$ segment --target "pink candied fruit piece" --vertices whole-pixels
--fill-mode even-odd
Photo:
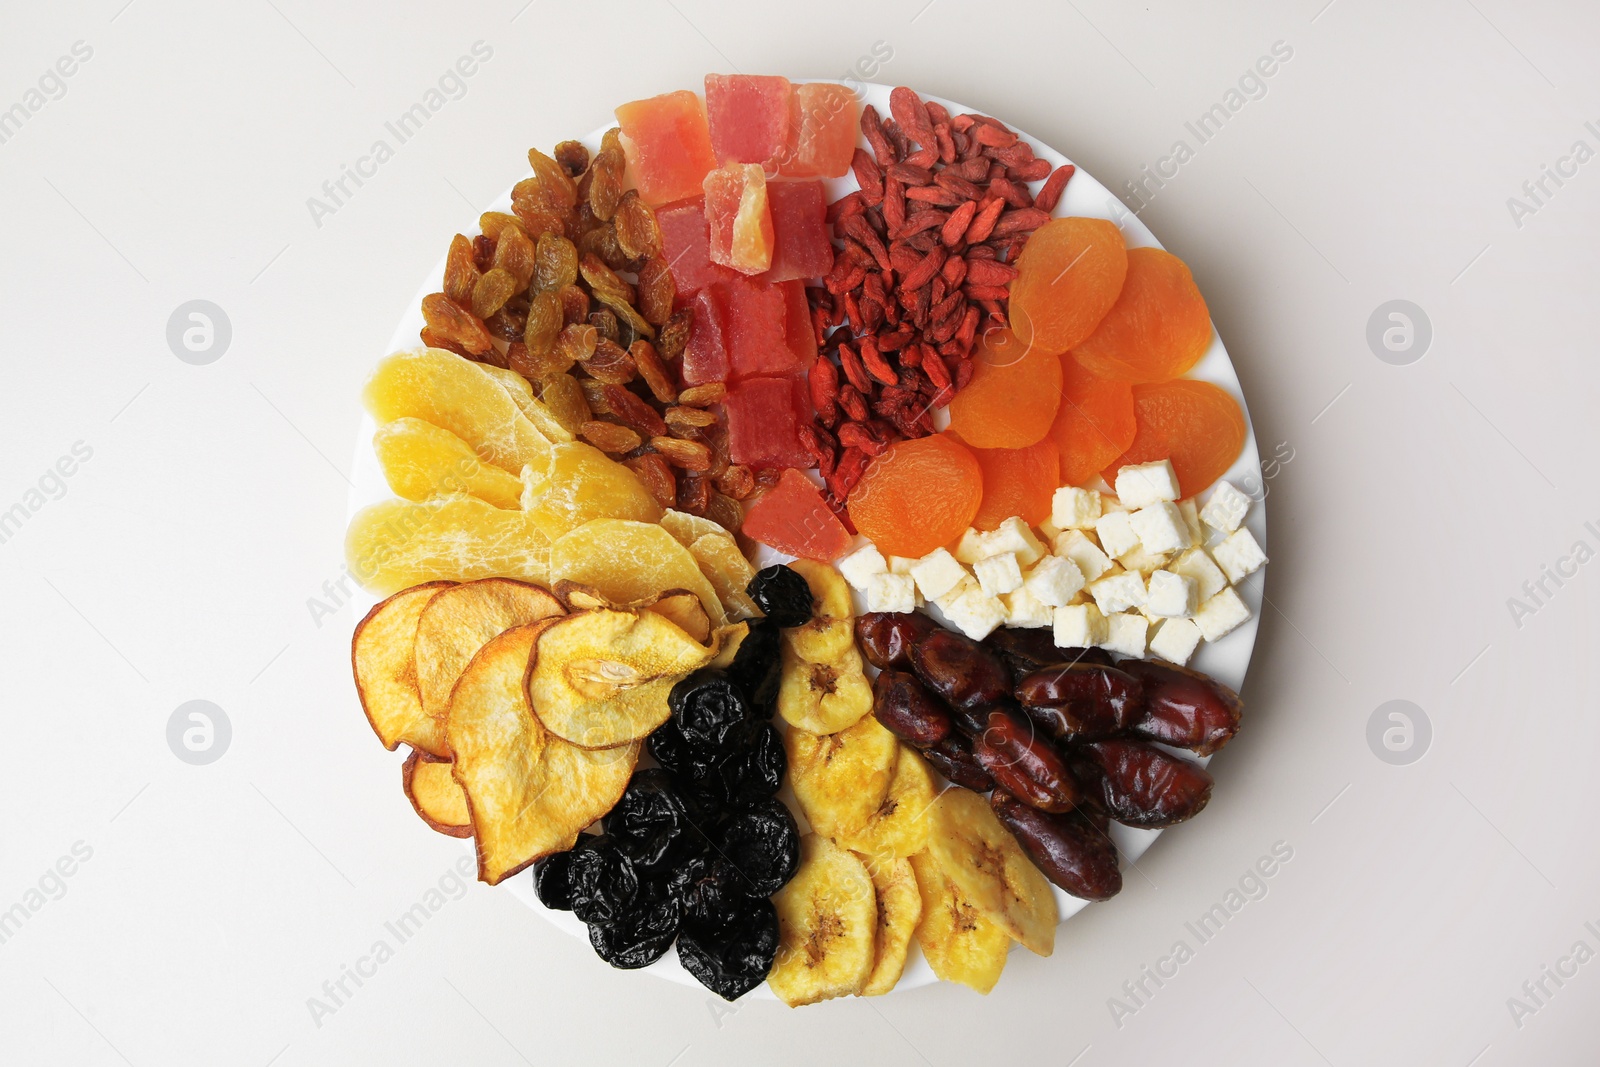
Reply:
[[[785,335],[787,344],[791,352],[807,371],[818,355],[818,343],[803,282],[796,279],[779,284],[785,295]]]
[[[718,166],[711,145],[705,110],[697,94],[683,90],[621,105],[615,109],[630,177],[648,204],[659,205],[699,195],[705,175]]]
[[[698,292],[690,302],[691,322],[689,335],[684,351],[681,373],[684,384],[690,386],[727,380],[729,373],[729,361],[727,345],[727,316],[719,285],[713,285]]]
[[[758,274],[767,271],[772,264],[774,233],[764,174],[761,167],[755,164],[730,164],[708,174],[704,181],[706,212],[709,234],[709,248],[711,261],[746,274]]]
[[[774,181],[767,183],[767,192],[774,233],[772,264],[764,279],[771,282],[825,277],[833,267],[835,251],[829,237],[826,219],[826,198],[820,181]]]
[[[787,79],[776,76],[710,74],[705,77],[705,97],[711,144],[716,159],[721,163],[763,163],[777,156],[787,143],[789,134],[791,87]]]
[[[711,284],[734,277],[734,272],[710,260],[709,232],[703,195],[658,208],[656,214],[663,238],[663,255],[669,266],[679,299],[686,299]]]
[[[733,386],[723,401],[727,419],[729,452],[733,462],[758,467],[811,466],[812,460],[799,441],[799,429],[809,421],[809,403],[806,384],[797,377],[765,376],[745,379]]]
[[[859,103],[854,93],[846,86],[832,83],[810,83],[795,86],[791,101],[790,130],[788,140],[779,160],[779,176],[799,178],[838,178],[848,172],[858,140],[859,120]]]
[[[814,483],[799,470],[789,469],[782,474],[777,485],[752,505],[746,515],[742,530],[745,535],[788,554],[826,562],[840,556],[850,548],[853,540],[849,532],[829,507]]]
[[[760,280],[739,277],[724,283],[719,283],[711,289],[724,303],[726,328],[725,332],[730,380],[769,375],[787,375],[801,372],[806,366],[790,346],[788,330],[788,297],[782,287],[769,285]]]

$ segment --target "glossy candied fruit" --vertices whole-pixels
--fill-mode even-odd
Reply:
[[[791,99],[791,116],[788,142],[779,157],[778,168],[780,176],[799,178],[827,178],[844,176],[849,169],[858,139],[860,105],[855,94],[848,86],[835,83],[810,83],[795,86]]]
[[[743,528],[745,535],[790,555],[824,561],[833,560],[848,550],[852,542],[851,536],[824,499],[816,485],[799,470],[789,469],[783,472],[776,486],[759,499],[747,512]]]
[[[668,264],[679,300],[690,297],[712,283],[732,277],[734,272],[711,261],[709,228],[705,212],[704,194],[658,208],[655,215],[662,234],[662,256]]]
[[[773,257],[774,229],[764,174],[759,164],[731,164],[706,175],[703,186],[709,235],[711,261],[747,275],[763,273],[771,266]]]
[[[685,385],[692,386],[728,380],[730,368],[728,352],[727,313],[721,286],[714,284],[697,292],[690,304],[690,325],[681,368],[681,376]]]
[[[763,163],[775,157],[788,141],[791,106],[791,86],[787,79],[780,76],[707,74],[704,84],[706,109],[713,152],[720,163]]]
[[[615,109],[630,177],[648,204],[657,205],[700,195],[705,176],[718,165],[711,144],[705,110],[699,96],[692,91],[682,90],[622,105]]]
[[[809,399],[802,380],[786,377],[755,377],[744,379],[730,390],[724,401],[728,432],[729,455],[734,463],[757,468],[810,466],[811,459],[799,440],[799,429],[809,417]],[[752,532],[748,513],[742,531],[750,536],[757,536]]]
[[[773,282],[824,277],[833,268],[834,250],[829,237],[826,219],[826,196],[820,181],[772,181],[766,187],[774,234],[773,260],[764,280]]]

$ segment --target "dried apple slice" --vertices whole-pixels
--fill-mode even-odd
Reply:
[[[549,733],[533,713],[526,684],[530,658],[541,633],[565,620],[551,618],[512,628],[486,644],[463,672],[452,696],[446,736],[455,755],[453,775],[466,794],[475,834],[480,880],[494,885],[546,855],[571,848],[582,830],[609,811],[620,799],[637,761],[640,745],[633,743],[596,751],[578,748]]]
[[[500,468],[484,463],[465,441],[449,431],[419,419],[404,417],[379,427],[373,438],[373,446],[390,487],[397,495],[413,501],[422,501],[452,493],[467,493],[503,509],[520,509],[524,482]]]
[[[451,762],[439,759],[414,748],[402,766],[403,788],[418,816],[437,832],[459,838],[472,837],[471,819],[465,792],[455,780]]]
[[[714,651],[656,613],[598,610],[570,615],[555,621],[539,640],[527,687],[538,718],[554,735],[586,748],[603,748],[643,738],[669,718],[668,692],[680,678],[710,661]]]
[[[730,620],[758,617],[762,613],[745,590],[757,572],[731,535],[720,533],[703,535],[688,546],[692,555],[715,590]]]
[[[719,625],[724,621],[722,604],[714,587],[705,577],[693,555],[657,524],[619,519],[596,519],[575,529],[551,544],[550,566],[551,583],[573,582],[589,586],[616,606],[653,603],[668,589],[686,589],[698,595],[709,618]]]
[[[503,578],[487,578],[460,584],[437,592],[425,606],[419,618],[413,647],[417,679],[426,720],[404,739],[442,759],[451,756],[445,736],[445,719],[450,707],[451,691],[470,660],[492,637],[515,626],[564,613],[561,602],[545,590],[525,582]]]
[[[448,496],[421,502],[394,500],[368,506],[353,516],[346,537],[346,556],[351,572],[365,589],[383,596],[420,583],[444,579],[469,580],[497,575],[542,583],[548,579],[549,541],[524,512],[504,510],[470,496]]]
[[[424,717],[412,649],[420,615],[433,594],[454,584],[447,581],[430,582],[397,592],[373,607],[355,628],[351,645],[352,672],[362,708],[380,741],[391,751]]]

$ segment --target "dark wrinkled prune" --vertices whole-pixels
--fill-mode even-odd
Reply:
[[[1165,827],[1191,818],[1205,807],[1211,795],[1213,780],[1205,768],[1140,741],[1108,740],[1076,746],[1095,761],[1100,771],[1101,796],[1107,811],[1112,818],[1127,825],[1143,828]]]
[[[747,586],[747,592],[768,619],[781,628],[802,626],[811,619],[814,607],[812,591],[802,575],[784,565],[773,565],[759,571]]]
[[[677,900],[668,895],[645,906],[636,906],[613,922],[589,924],[588,932],[591,945],[599,957],[614,967],[622,969],[634,969],[646,966],[663,956],[678,935],[680,924],[680,908]]]
[[[999,786],[1011,792],[1032,806],[1047,812],[1064,812],[1071,809],[1080,797],[1080,791],[1059,755],[1029,720],[1007,708],[989,713],[986,730],[973,743],[973,751],[977,760]]]
[[[1203,756],[1217,751],[1234,736],[1240,725],[1242,705],[1236,693],[1201,673],[1174,665],[1132,660],[1124,662],[1124,668],[1144,685],[1144,711],[1131,724],[1132,732],[1138,737],[1192,750]]]
[[[606,923],[615,921],[625,915],[638,892],[639,880],[631,864],[608,835],[601,835],[585,849],[573,852],[568,869],[572,910],[575,915],[586,923]]]
[[[716,765],[710,782],[727,803],[735,807],[749,806],[774,795],[781,786],[787,762],[781,736],[770,722],[757,721],[744,723],[730,740],[730,751]]]
[[[748,899],[726,921],[713,925],[684,923],[677,942],[679,959],[686,970],[711,991],[729,1001],[735,1000],[764,981],[775,960],[779,938],[777,912],[768,899]]]
[[[794,818],[786,806],[775,798],[767,798],[734,816],[723,830],[720,850],[738,875],[740,888],[751,897],[768,897],[780,890],[797,872],[800,856],[800,838]]]
[[[670,873],[666,882],[668,892],[680,902],[685,921],[705,925],[723,922],[744,898],[739,876],[725,858],[709,853],[690,857]]]
[[[1022,677],[1036,670],[1064,663],[1095,663],[1110,666],[1113,660],[1105,650],[1095,648],[1057,647],[1054,643],[1052,630],[1043,628],[1000,627],[981,642],[1000,656],[1012,673],[1014,682],[1020,682]]]
[[[676,844],[688,828],[685,805],[675,788],[671,775],[662,768],[649,768],[635,773],[622,797],[604,820],[605,831],[626,858],[637,868],[648,870],[670,860]]]
[[[1069,893],[1083,899],[1096,901],[1109,899],[1121,890],[1122,881],[1116,849],[1109,837],[1078,809],[1064,814],[1049,814],[1026,804],[1004,790],[996,789],[990,797],[991,808],[1048,879]]]
[[[570,876],[572,858],[575,853],[590,847],[600,839],[593,835],[580,835],[572,850],[555,853],[535,863],[533,874],[536,894],[544,906],[557,910],[572,910],[572,892]]]
[[[1055,665],[1028,674],[1017,683],[1015,694],[1029,716],[1054,738],[1069,741],[1093,741],[1119,734],[1133,724],[1145,699],[1144,683],[1121,668],[1081,662],[1074,664]]]
[[[924,747],[935,744],[951,734],[954,727],[949,711],[909,672],[886,667],[880,672],[873,685],[874,697],[873,714],[879,723],[906,742],[916,747]]]
[[[968,739],[958,734],[952,734],[936,744],[924,748],[920,751],[942,775],[954,784],[979,792],[986,792],[993,788],[995,783],[989,774],[976,759]]]
[[[919,679],[957,711],[969,711],[1001,703],[1011,696],[1012,684],[1010,674],[993,652],[961,634],[939,629],[916,643],[911,650],[912,665]]]
[[[727,668],[727,674],[743,691],[750,706],[756,714],[770,718],[772,713],[781,679],[780,658],[781,637],[777,624],[765,618],[748,622],[748,631],[736,650],[732,664]]]
[[[743,692],[720,670],[713,668],[701,668],[678,681],[669,692],[668,701],[672,719],[683,739],[696,748],[722,749],[731,732],[749,718],[749,709]]]
[[[909,669],[911,665],[910,652],[915,644],[940,628],[930,616],[918,613],[884,612],[869,612],[858,617],[855,626],[856,636],[865,657],[872,665],[881,669],[894,668]]]
[[[684,739],[675,722],[670,718],[650,735],[648,742],[650,753],[659,764],[686,782],[701,781],[712,771],[718,754],[714,751],[692,745]]]

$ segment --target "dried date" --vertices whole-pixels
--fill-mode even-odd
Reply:
[[[1199,813],[1211,798],[1213,778],[1204,768],[1143,742],[1127,740],[1105,740],[1075,747],[1090,758],[1098,770],[1101,798],[1110,817],[1127,825],[1142,828],[1161,828],[1184,821]]]

